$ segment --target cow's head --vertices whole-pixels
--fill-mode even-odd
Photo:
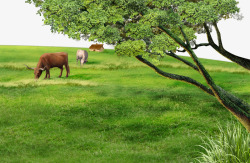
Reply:
[[[25,66],[29,69],[35,70],[34,71],[35,79],[39,79],[43,71],[45,70],[46,66],[43,68],[37,68],[39,67],[34,68],[28,67],[26,64]]]
[[[35,79],[39,79],[42,73],[45,69],[45,67],[43,68],[34,68],[34,71]]]

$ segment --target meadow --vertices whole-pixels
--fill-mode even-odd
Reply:
[[[206,136],[215,136],[219,131],[218,125],[226,126],[226,123],[236,121],[234,117],[213,97],[193,86],[178,81],[170,80],[158,75],[151,69],[141,63],[133,57],[118,57],[113,50],[107,49],[100,53],[94,52],[89,52],[89,62],[82,67],[76,64],[76,52],[78,48],[58,47],[12,46],[0,46],[0,162],[104,162],[174,162],[178,163],[195,162],[195,158],[199,157],[203,149],[199,147]],[[218,85],[249,103],[250,99],[250,73],[233,63],[200,59]],[[69,56],[70,76],[65,78],[66,71],[64,67],[62,78],[58,78],[61,69],[55,68],[51,69],[51,79],[43,80],[45,72],[38,81],[34,81],[34,72],[25,68],[24,64],[35,67],[41,54],[48,52],[58,52],[60,51],[68,52]],[[160,68],[168,72],[189,76],[206,84],[198,73],[172,58],[167,57],[157,64]],[[191,58],[185,57],[188,61]]]

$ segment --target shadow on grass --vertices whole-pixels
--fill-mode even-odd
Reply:
[[[98,61],[89,61],[83,64],[85,65],[89,65],[100,64],[102,62]],[[82,66],[80,65],[81,63],[82,62],[78,60],[78,62],[76,62],[76,66],[80,66],[78,67]],[[72,63],[71,62],[71,64],[72,64]]]
[[[99,76],[100,75],[86,74],[77,74],[75,75],[71,75],[67,78],[70,79],[78,79],[89,80],[94,78],[98,78]]]

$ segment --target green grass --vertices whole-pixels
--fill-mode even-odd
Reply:
[[[219,134],[218,124],[225,126],[228,121],[236,121],[234,117],[213,98],[192,85],[163,78],[134,58],[116,56],[113,50],[105,50],[101,53],[89,52],[89,62],[82,67],[76,64],[75,55],[77,48],[55,47],[0,46],[0,162],[138,162],[193,162],[203,150],[198,145],[202,144],[203,133],[209,136]],[[211,74],[217,84],[232,93],[248,102],[250,101],[249,90],[250,73],[236,65],[232,63],[207,60],[203,59],[202,62]],[[35,67],[41,54],[48,52],[56,52],[65,51],[69,53],[70,76],[65,78],[66,71],[64,70],[62,78],[58,78],[61,69],[51,69],[51,80],[43,80],[45,73],[36,83],[33,72],[27,69],[23,64]],[[179,62],[167,57],[158,64],[163,70],[188,76],[205,83],[198,73]]]

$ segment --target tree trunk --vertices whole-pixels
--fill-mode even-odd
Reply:
[[[236,117],[248,131],[250,134],[250,106],[242,100],[225,91],[225,90],[217,86],[216,85],[217,94],[217,98],[220,103]]]
[[[181,26],[180,29],[186,41],[186,44],[174,34],[166,28],[162,26],[159,26],[159,28],[187,51],[195,63],[198,68],[200,73],[204,78],[211,89],[213,93],[219,102],[237,118],[248,131],[250,134],[250,106],[242,100],[230,94],[221,88],[217,86],[205,68],[201,63],[192,49],[186,36]]]
[[[207,83],[213,92],[218,101],[228,110],[237,118],[248,131],[250,134],[250,106],[246,103],[245,103],[240,99],[230,94],[221,88],[217,86],[205,68],[198,59],[194,52],[189,44],[185,34],[183,30],[181,29],[182,32],[186,40],[187,44],[188,45],[184,47],[185,49],[190,55],[193,60],[196,64],[199,69],[201,74],[205,79]]]

